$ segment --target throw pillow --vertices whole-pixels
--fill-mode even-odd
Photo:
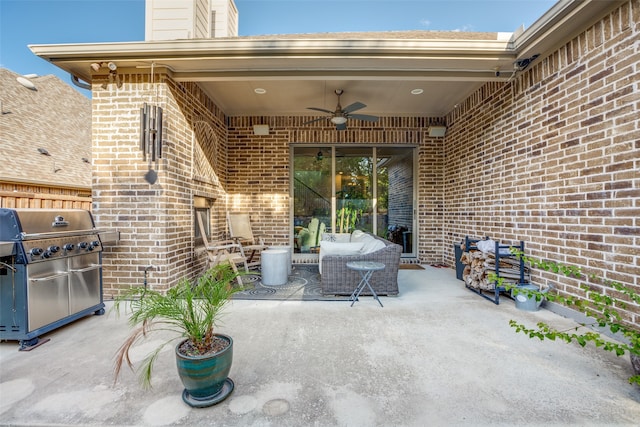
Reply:
[[[364,243],[360,242],[350,243],[344,243],[325,241],[320,241],[319,266],[319,271],[322,275],[322,260],[324,256],[331,255],[356,255],[360,254],[363,247]]]
[[[350,242],[356,242],[363,241],[366,237],[370,237],[367,233],[361,230],[354,230],[351,234]]]
[[[323,233],[321,239],[321,241],[337,242],[341,242],[348,243],[350,238],[350,234],[346,233]]]
[[[377,251],[386,247],[385,243],[380,240],[377,239],[370,236],[368,236],[372,238],[364,242],[364,247],[363,245],[362,252],[364,254],[368,254]]]

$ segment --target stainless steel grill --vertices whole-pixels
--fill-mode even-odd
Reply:
[[[104,314],[102,288],[102,253],[105,234],[96,229],[90,211],[75,209],[10,209],[2,208],[0,215],[0,340],[19,340],[21,349],[37,345],[42,334],[93,313]],[[109,239],[113,240],[113,233],[109,233]]]

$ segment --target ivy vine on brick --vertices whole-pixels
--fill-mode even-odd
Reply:
[[[619,310],[627,309],[631,303],[637,310],[640,306],[640,295],[631,288],[616,281],[606,280],[594,274],[587,275],[589,281],[614,290],[620,293],[620,297],[604,294],[593,290],[585,282],[579,286],[585,293],[585,298],[548,293],[527,289],[519,289],[516,284],[504,283],[504,279],[490,273],[489,278],[499,286],[515,294],[522,293],[539,301],[543,298],[571,307],[584,314],[590,319],[590,323],[582,323],[576,327],[560,331],[544,322],[538,322],[535,328],[531,328],[514,320],[510,320],[509,324],[518,333],[522,333],[532,338],[555,341],[576,342],[584,348],[590,342],[597,348],[614,353],[618,356],[622,356],[627,353],[640,357],[640,331],[632,325],[625,323]],[[584,280],[585,276],[579,267],[562,264],[552,261],[539,259],[527,256],[516,248],[512,248],[511,253],[528,263],[533,267],[565,276]],[[622,341],[613,341],[604,337],[599,332],[593,331],[593,327],[608,329],[611,333],[624,337]],[[629,382],[640,385],[640,373],[629,377]],[[589,328],[588,332],[584,332],[583,327]]]

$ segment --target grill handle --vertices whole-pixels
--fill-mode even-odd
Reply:
[[[88,229],[86,230],[81,230],[58,232],[28,233],[22,232],[20,235],[21,240],[32,240],[49,238],[64,237],[84,236],[87,235],[99,234],[102,231],[98,229]]]
[[[47,281],[59,278],[59,277],[63,277],[68,276],[68,272],[63,272],[51,276],[34,278],[29,278],[29,281],[38,282],[43,281]]]
[[[79,269],[70,269],[70,272],[73,273],[82,273],[93,270],[101,268],[103,266],[100,264],[95,264],[88,267],[83,268]]]

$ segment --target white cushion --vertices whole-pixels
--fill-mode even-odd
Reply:
[[[361,242],[368,238],[372,237],[365,232],[361,230],[354,230],[351,234],[350,241],[353,242]]]
[[[362,249],[362,253],[365,254],[371,253],[384,248],[386,247],[385,243],[380,240],[374,238],[370,236],[368,236],[372,238],[371,239],[364,242],[364,245]]]
[[[356,255],[360,254],[363,247],[364,243],[360,242],[348,243],[344,243],[325,241],[320,241],[319,266],[319,270],[321,274],[322,262],[323,256],[330,255]]]

